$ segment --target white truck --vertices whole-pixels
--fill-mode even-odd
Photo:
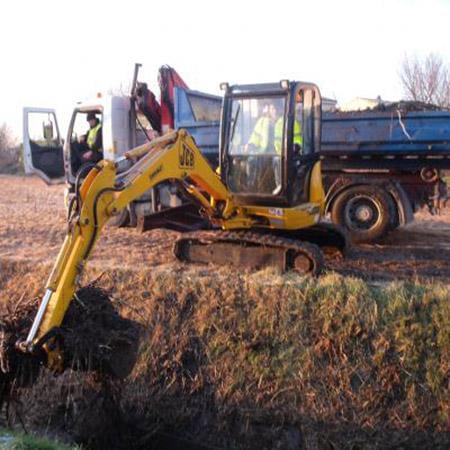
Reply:
[[[67,182],[66,201],[76,189],[77,177],[80,166],[75,157],[78,150],[80,136],[86,134],[88,127],[87,114],[94,112],[102,123],[103,159],[117,160],[128,150],[156,137],[169,128],[187,128],[213,165],[217,164],[218,144],[217,138],[220,120],[221,97],[206,94],[190,90],[172,68],[165,66],[161,67],[159,77],[161,92],[160,102],[155,101],[154,95],[145,84],[137,82],[138,65],[136,65],[132,93],[128,95],[98,95],[94,100],[78,103],[74,108],[65,139],[62,138],[55,109],[29,107],[23,108],[24,173],[37,175],[49,184]],[[135,202],[120,216],[116,218],[115,225],[139,225],[143,230],[159,226],[184,230],[195,229],[202,226],[203,222],[199,217],[192,205],[184,200],[183,195],[176,185],[167,183],[154,189]]]

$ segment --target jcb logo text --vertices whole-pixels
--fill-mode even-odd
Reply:
[[[194,153],[190,148],[185,145],[183,145],[179,151],[179,167],[182,168],[193,168],[194,166]]]

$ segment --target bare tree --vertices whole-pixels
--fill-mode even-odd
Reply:
[[[4,152],[9,150],[10,148],[14,146],[14,141],[12,133],[10,129],[6,123],[3,123],[0,127],[0,151]]]
[[[18,146],[17,141],[12,132],[9,126],[5,123],[0,125],[0,173],[16,173],[20,170],[21,164],[21,148]]]
[[[404,91],[407,100],[429,103],[446,108],[450,107],[450,65],[445,62],[441,56],[432,53],[422,59],[416,56],[413,57],[406,55],[403,60],[400,71],[400,77]]]

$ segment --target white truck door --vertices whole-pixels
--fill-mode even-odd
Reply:
[[[35,108],[25,107],[23,110],[23,131],[24,163],[25,173],[30,174],[36,174],[48,184],[54,184],[64,182],[65,177],[65,173],[63,151],[63,145],[54,109],[42,108]]]

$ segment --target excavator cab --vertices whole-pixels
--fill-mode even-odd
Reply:
[[[220,149],[221,173],[222,181],[231,190],[237,203],[264,206],[277,206],[281,208],[290,208],[309,201],[310,185],[310,173],[318,157],[320,146],[321,120],[321,98],[319,89],[312,83],[290,82],[286,80],[279,83],[248,85],[221,86],[225,91],[223,106]]]

